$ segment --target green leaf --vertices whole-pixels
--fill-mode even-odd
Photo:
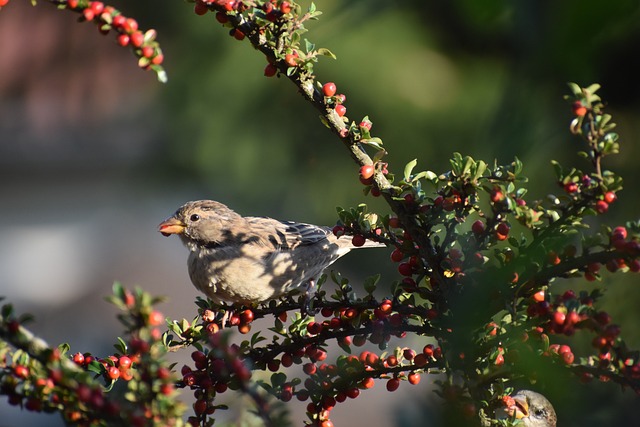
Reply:
[[[570,89],[574,96],[578,97],[579,96],[582,94],[582,90],[581,90],[580,86],[575,83],[571,82],[569,82],[568,85]]]
[[[361,143],[372,146],[380,150],[382,150],[383,143],[381,139],[377,137],[372,138],[363,139],[362,138]]]
[[[411,173],[417,164],[417,159],[413,159],[413,160],[406,164],[405,168],[404,169],[404,181],[406,182],[410,182],[411,180]]]
[[[380,273],[366,278],[363,284],[363,286],[365,290],[368,294],[373,294],[381,277]]]
[[[320,55],[332,58],[333,59],[337,59],[337,56],[327,48],[320,48],[318,49],[317,50],[317,54]]]

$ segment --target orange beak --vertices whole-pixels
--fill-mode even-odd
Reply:
[[[514,397],[515,403],[515,417],[516,419],[520,419],[525,418],[529,416],[529,407],[526,398],[521,397],[517,396],[519,397]]]
[[[177,219],[172,217],[162,222],[158,225],[158,231],[164,235],[164,236],[168,236],[172,234],[181,234],[184,232],[186,225],[181,221]]]

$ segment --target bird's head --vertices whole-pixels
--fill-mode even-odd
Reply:
[[[522,425],[526,427],[556,427],[557,417],[554,409],[552,405],[546,397],[536,392],[529,390],[521,390],[510,398],[511,403],[504,410],[508,416],[522,421]]]
[[[210,245],[214,245],[221,242],[225,239],[229,239],[228,232],[230,228],[230,224],[242,220],[242,217],[221,203],[209,200],[200,200],[186,203],[182,206],[170,217],[158,225],[158,231],[167,237],[176,233],[186,244]]]

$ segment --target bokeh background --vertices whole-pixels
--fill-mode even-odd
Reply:
[[[36,314],[32,329],[51,343],[69,342],[73,350],[108,355],[119,332],[115,309],[103,301],[115,280],[170,297],[161,308],[171,318],[193,318],[196,292],[186,276],[186,252],[177,239],[164,239],[155,226],[187,199],[216,198],[244,214],[256,214],[329,225],[336,222],[335,206],[354,206],[363,201],[386,213],[379,201],[363,197],[355,164],[286,80],[262,77],[265,60],[245,43],[236,41],[209,15],[197,17],[187,2],[113,1],[125,14],[136,17],[143,28],[156,28],[165,54],[169,84],[159,84],[152,73],[139,70],[132,55],[88,24],[76,24],[74,14],[58,11],[43,0],[35,9],[25,1],[14,0],[0,14],[0,291],[19,311]],[[532,198],[558,191],[549,161],[588,167],[575,153],[580,143],[569,135],[570,108],[561,96],[567,92],[566,82],[599,83],[622,134],[622,155],[607,160],[606,166],[624,175],[626,187],[603,220],[614,226],[638,216],[640,144],[640,55],[640,1],[626,0],[605,3],[594,0],[447,0],[394,2],[378,0],[320,0],[315,3],[326,14],[308,25],[308,39],[335,52],[339,61],[321,60],[316,69],[321,80],[332,80],[347,97],[348,116],[355,121],[368,114],[389,150],[390,167],[399,173],[406,162],[418,156],[421,168],[443,172],[453,151],[506,164],[516,155],[524,162]],[[561,426],[637,425],[637,397],[610,384],[583,385],[557,374],[555,381],[531,386],[543,389],[559,412]],[[389,395],[381,384],[333,413],[335,425],[444,425],[427,376],[417,388],[404,383],[398,392]],[[634,275],[607,275],[605,304],[633,347],[640,348],[640,288]],[[387,283],[396,277],[385,250],[347,256],[335,267],[356,281],[380,269]],[[19,412],[2,401],[0,426],[62,425],[58,417]],[[237,404],[220,418],[232,423],[251,421]],[[295,425],[303,420],[304,404],[291,404]],[[589,351],[588,338],[574,352]]]

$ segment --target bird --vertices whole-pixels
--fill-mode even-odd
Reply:
[[[496,413],[498,419],[519,419],[524,427],[556,427],[557,421],[556,413],[552,405],[548,399],[540,393],[530,390],[521,390],[504,401],[509,402],[504,408],[500,408]]]
[[[185,203],[172,216],[158,224],[158,231],[166,236],[177,235],[189,250],[188,271],[190,279],[194,286],[214,302],[247,305],[255,305],[284,296],[302,292],[309,296],[314,290],[315,283],[325,268],[356,247],[349,236],[336,237],[329,227],[289,221],[282,221],[266,217],[243,217],[222,203],[211,200],[198,200]],[[383,243],[367,240],[361,247],[385,247]]]

